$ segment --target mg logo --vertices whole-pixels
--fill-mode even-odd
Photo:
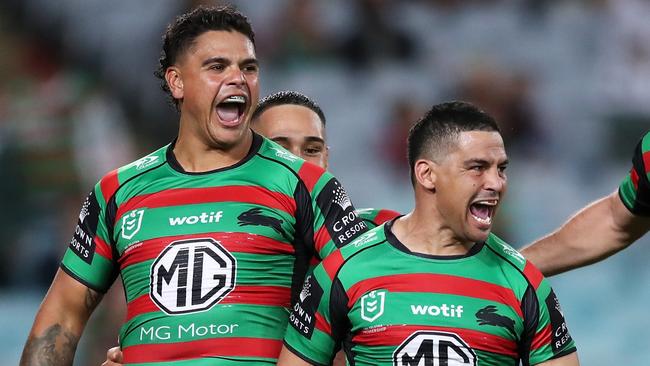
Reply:
[[[366,321],[371,322],[377,319],[382,315],[384,311],[385,296],[386,290],[374,290],[361,297],[361,318]]]
[[[173,242],[165,248],[151,266],[150,296],[160,309],[169,314],[180,314],[201,311],[209,309],[217,303],[235,288],[236,268],[236,259],[216,241],[210,238],[182,240]]]
[[[393,354],[393,366],[477,366],[476,356],[473,350],[457,335],[453,333],[444,332],[422,331],[418,331],[413,334],[397,348]]]
[[[125,239],[129,240],[133,238],[139,231],[141,227],[142,220],[144,212],[144,209],[132,211],[122,217],[122,227],[121,236]]]

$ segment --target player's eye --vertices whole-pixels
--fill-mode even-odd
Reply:
[[[304,153],[307,155],[316,155],[320,154],[323,150],[323,147],[321,146],[309,146],[304,149]]]
[[[225,65],[221,64],[214,64],[210,66],[209,69],[217,71],[223,71],[225,69]]]
[[[260,67],[256,64],[249,64],[243,67],[243,71],[247,73],[254,73],[258,72],[259,68]]]

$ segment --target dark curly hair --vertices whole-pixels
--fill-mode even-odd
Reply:
[[[178,101],[172,95],[165,78],[166,69],[175,64],[178,58],[192,46],[197,37],[208,31],[236,31],[248,37],[255,46],[254,32],[248,18],[232,6],[210,7],[200,6],[189,12],[178,16],[173,23],[169,24],[162,39],[163,43],[158,69],[154,72],[155,76],[161,80],[161,88],[168,96],[172,105],[178,110]]]

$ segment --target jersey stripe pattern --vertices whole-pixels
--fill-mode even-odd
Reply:
[[[359,209],[356,211],[358,216],[365,222],[369,229],[371,229],[380,225],[401,215],[399,212],[393,210],[387,209],[363,208],[365,209]]]
[[[294,354],[315,365],[329,365],[337,347],[342,346],[350,365],[390,365],[397,366],[420,365],[500,365],[533,365],[574,352],[576,347],[569,333],[559,304],[550,286],[537,269],[514,249],[492,234],[485,243],[476,243],[467,255],[443,257],[412,253],[392,235],[390,222],[368,232],[326,258],[305,281],[298,301],[293,307],[284,343]]]
[[[619,196],[627,208],[634,214],[644,216],[650,216],[650,132],[649,130],[641,140],[640,140],[635,149],[632,161],[633,165],[629,173],[619,186]]]
[[[354,208],[339,182],[327,172],[292,155],[275,143],[254,134],[252,149],[244,159],[231,167],[204,173],[186,173],[174,157],[172,144],[105,176],[96,186],[84,203],[73,238],[61,264],[63,270],[89,287],[101,292],[106,291],[119,273],[122,277],[127,303],[127,316],[119,337],[126,365],[204,365],[275,364],[280,350],[292,298],[296,299],[311,257],[323,258],[364,231],[365,225],[354,213]]]

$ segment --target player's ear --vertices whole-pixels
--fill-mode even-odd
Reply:
[[[420,159],[415,162],[414,169],[414,177],[417,183],[425,188],[425,189],[435,191],[436,173],[434,165],[435,163],[429,160],[424,159]]]
[[[176,99],[183,99],[183,83],[182,76],[179,69],[175,66],[171,66],[166,69],[165,74],[165,78],[172,95]]]

